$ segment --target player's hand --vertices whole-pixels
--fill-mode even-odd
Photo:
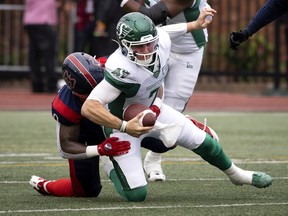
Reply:
[[[249,36],[249,32],[248,34],[247,30],[241,30],[238,32],[234,32],[230,33],[229,38],[230,48],[234,50],[237,50],[239,45],[243,42],[247,40],[248,40]]]
[[[192,30],[199,29],[203,29],[208,27],[208,25],[212,22],[214,15],[218,12],[212,8],[208,7],[205,7],[200,13],[200,14],[197,19],[198,20],[194,21],[194,29]],[[189,32],[191,32],[190,30]]]
[[[97,146],[98,151],[99,155],[113,156],[117,156],[125,154],[130,150],[130,142],[126,141],[118,141],[119,138],[115,137],[112,137],[105,140],[105,141]]]
[[[152,128],[153,130],[153,126],[141,126],[139,123],[140,119],[144,113],[142,112],[140,113],[132,119],[128,121],[126,127],[125,132],[134,137],[138,137],[137,138],[144,134],[149,133]]]
[[[156,105],[152,105],[149,107],[151,111],[152,110],[155,114],[156,116],[156,120],[160,114],[160,108]]]

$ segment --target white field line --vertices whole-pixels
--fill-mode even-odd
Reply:
[[[212,205],[177,205],[173,206],[169,205],[165,206],[136,206],[126,207],[128,206],[123,207],[117,206],[119,207],[111,207],[91,208],[81,208],[75,209],[71,208],[65,209],[48,209],[32,210],[34,209],[28,210],[16,210],[0,211],[0,214],[15,213],[30,213],[59,212],[68,212],[99,211],[103,211],[120,210],[124,210],[126,211],[128,209],[132,210],[137,209],[135,210],[152,209],[166,209],[171,208],[169,209],[186,208],[218,208],[237,207],[258,206],[284,206],[288,205],[288,202],[284,203],[253,203],[233,204]]]
[[[143,206],[137,207],[139,206],[125,207],[109,207],[93,208],[89,208],[71,209],[73,208],[65,209],[50,209],[32,210],[34,209],[28,210],[16,210],[0,211],[0,214],[15,213],[30,213],[53,212],[73,212],[96,211],[107,211],[116,210],[137,209],[141,210],[142,209],[160,209],[169,208],[173,209],[182,208],[216,208],[223,207],[221,208],[234,207],[257,206],[279,206],[288,205],[288,203],[247,203],[243,204],[234,204],[212,205],[193,205],[183,206],[179,205],[175,206]],[[62,160],[61,158],[53,157],[49,154],[40,154],[34,153],[36,154],[0,154],[0,158],[3,157],[37,157],[41,156],[46,158],[46,161],[32,161],[18,162],[14,161],[13,163],[18,164],[29,163],[33,165],[37,163],[41,164],[49,162],[50,163],[56,159],[66,162],[66,160]],[[229,181],[225,178],[192,178],[190,179],[169,179],[166,181]],[[162,161],[165,163],[178,162],[198,162],[203,160],[194,158],[166,158]],[[288,161],[272,161],[256,160],[252,161],[246,160],[233,160],[235,161],[245,163],[288,163]],[[28,184],[28,181],[0,181],[0,184]],[[287,180],[288,177],[274,177],[273,180]],[[0,164],[10,164],[12,161],[2,161]],[[110,183],[110,180],[102,180],[102,182],[106,182]]]
[[[51,154],[45,153],[9,153],[5,154],[0,154],[0,158],[3,157],[42,157],[51,156]]]
[[[23,154],[23,153],[18,154],[14,153],[10,154],[11,153],[7,154],[0,154],[0,159],[2,158],[17,157],[15,158],[24,157],[22,158],[29,157],[40,157],[41,159],[42,160],[32,161],[34,160],[28,161],[0,161],[0,165],[11,164],[38,164],[57,163],[62,162],[66,164],[67,160],[60,157],[52,154],[40,153],[30,153],[32,154],[27,153]],[[288,163],[288,160],[272,160],[262,159],[232,159],[233,162],[239,164],[271,164],[271,163],[275,164],[279,163],[280,164],[284,164]],[[175,162],[200,162],[207,163],[204,161],[200,158],[190,157],[192,158],[186,157],[164,157],[163,156],[162,161],[165,165],[165,163],[169,164]]]
[[[182,181],[182,182],[185,181],[229,181],[229,179],[227,178],[197,178],[181,179],[170,179],[170,178],[165,181],[169,182]],[[28,180],[26,181],[0,181],[0,184],[28,184]],[[288,180],[288,176],[286,177],[273,177],[273,180]],[[112,181],[108,180],[101,180],[101,182],[106,182],[110,183]]]

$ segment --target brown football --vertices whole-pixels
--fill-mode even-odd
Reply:
[[[124,109],[123,114],[123,118],[125,121],[129,121],[130,120],[140,113],[144,111],[145,111],[143,116],[139,119],[139,124],[142,126],[154,126],[156,119],[155,115],[152,110],[148,109],[150,108],[142,104],[130,104]]]

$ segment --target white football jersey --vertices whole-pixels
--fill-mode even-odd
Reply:
[[[128,105],[134,103],[140,103],[145,105],[149,107],[153,102],[157,94],[158,90],[163,83],[166,75],[168,71],[168,61],[170,52],[171,42],[168,34],[163,30],[157,27],[159,38],[158,61],[153,65],[148,67],[140,66],[129,60],[128,57],[123,55],[119,47],[114,53],[110,55],[105,65],[105,80],[118,89],[122,92],[116,100],[109,104],[110,112],[119,116],[119,111],[126,107]]]
[[[189,53],[199,49],[200,48],[206,44],[208,40],[208,34],[207,29],[195,30],[191,33],[187,33],[183,36],[171,39],[172,44],[171,49],[171,51],[178,53]],[[188,8],[183,11],[176,16],[171,19],[167,19],[166,23],[167,25],[179,23],[184,23],[196,20],[203,9],[205,7],[211,7],[207,4],[206,0],[194,0],[194,1],[190,8]],[[146,7],[150,7],[160,1],[161,0],[145,0]]]

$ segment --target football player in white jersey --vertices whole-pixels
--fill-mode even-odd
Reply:
[[[172,44],[169,63],[169,71],[165,79],[164,102],[168,105],[177,110],[183,112],[187,103],[192,95],[198,78],[207,41],[208,41],[208,35],[207,28],[195,30],[171,39]],[[210,8],[210,6],[206,0],[144,0],[136,2],[133,0],[119,0],[120,4],[124,10],[129,12],[136,11],[140,12],[151,18],[156,25],[161,24],[168,25],[178,23],[196,21],[200,13],[205,8]],[[146,156],[144,162],[144,168],[149,181],[165,181],[166,177],[163,172],[161,165],[161,154],[149,151]],[[218,139],[217,134],[212,130],[214,134],[214,138]],[[145,3],[146,8],[138,2]],[[208,15],[207,19],[212,19],[212,17]],[[197,124],[204,125],[197,121]]]
[[[153,137],[162,141],[168,147],[179,145],[199,155],[206,161],[224,172],[233,184],[238,185],[248,184],[261,188],[269,186],[272,182],[272,178],[264,173],[244,170],[236,166],[224,152],[218,142],[204,131],[200,129],[181,113],[162,102],[163,83],[168,70],[168,62],[171,44],[169,34],[161,28],[156,27],[150,18],[138,12],[125,14],[118,22],[116,32],[120,47],[110,55],[105,65],[105,78],[92,91],[83,105],[80,113],[93,122],[104,126],[104,130],[107,136],[117,137],[121,140],[127,140],[132,144],[129,152],[123,156],[109,157],[111,160],[104,160],[104,170],[114,184],[117,191],[124,199],[134,202],[139,202],[145,200],[147,195],[147,183],[142,165],[141,152],[141,141],[147,137]],[[140,103],[145,105],[155,112],[157,119],[155,126],[145,128],[138,123],[143,113],[128,121],[123,120],[122,116],[124,108],[133,103]],[[209,23],[204,16],[215,14],[213,9],[207,9],[201,13],[197,21],[171,25],[175,35],[178,28],[178,34],[181,35],[194,29],[205,28]]]

